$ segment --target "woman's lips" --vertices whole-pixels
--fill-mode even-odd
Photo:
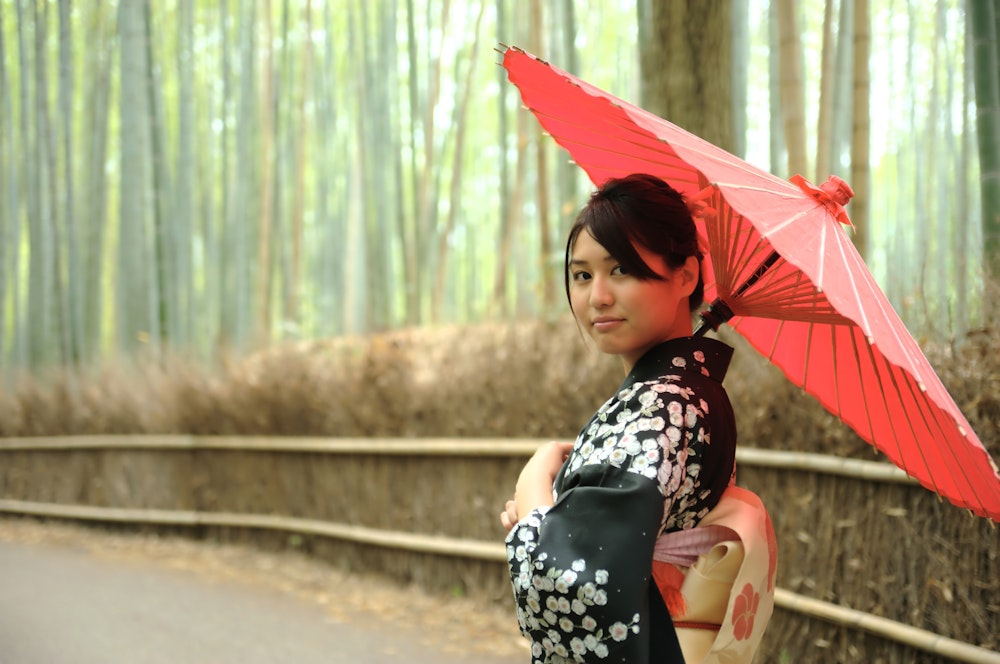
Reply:
[[[600,317],[592,320],[592,325],[595,330],[599,332],[608,332],[618,327],[624,322],[622,318]]]

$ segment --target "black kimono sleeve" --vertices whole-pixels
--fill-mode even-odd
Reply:
[[[642,664],[649,660],[651,623],[650,618],[650,592],[652,552],[663,517],[664,499],[655,480],[610,464],[586,464],[564,477],[561,492],[554,506],[534,511],[520,521],[507,537],[507,552],[521,630],[531,641],[532,662],[622,662]],[[657,627],[672,629],[670,624]]]

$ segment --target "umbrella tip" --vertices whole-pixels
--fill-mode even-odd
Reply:
[[[806,194],[827,207],[842,224],[851,226],[853,229],[853,224],[848,217],[844,208],[854,195],[853,189],[841,178],[832,174],[818,188],[801,175],[797,174],[788,179],[796,185]]]
[[[854,191],[847,182],[838,176],[834,175],[830,175],[827,180],[819,187],[824,191],[837,203],[842,206],[846,205],[854,197]]]

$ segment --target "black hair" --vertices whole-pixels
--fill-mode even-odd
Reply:
[[[702,255],[698,248],[697,230],[690,212],[681,194],[661,179],[647,174],[633,174],[628,176],[609,180],[594,192],[587,203],[581,210],[570,230],[566,246],[564,279],[567,298],[570,298],[570,264],[573,248],[580,233],[585,230],[617,260],[627,273],[641,280],[664,280],[662,276],[645,263],[635,248],[635,243],[662,257],[669,268],[676,269],[682,267],[690,256],[697,256],[700,266]],[[704,284],[699,268],[697,285],[689,298],[690,311],[695,312],[704,300]]]

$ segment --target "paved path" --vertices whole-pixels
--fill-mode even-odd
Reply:
[[[60,541],[18,541],[0,536],[0,664],[65,664],[284,663],[457,664],[474,661],[478,664],[524,664],[529,658],[506,641],[492,653],[457,651],[455,638],[446,643],[429,638],[429,630],[400,619],[399,612],[382,617],[370,607],[357,610],[328,598],[327,604],[274,585],[249,582],[234,575],[206,574],[176,566],[177,556],[105,555],[65,538]],[[11,524],[0,521],[0,531]]]

